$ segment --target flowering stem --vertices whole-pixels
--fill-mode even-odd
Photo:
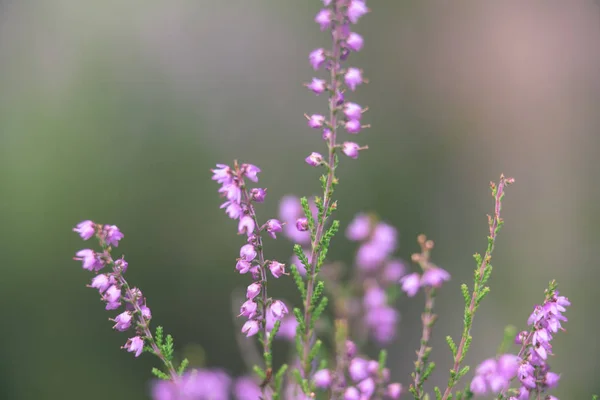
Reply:
[[[120,285],[124,288],[127,295],[123,298],[134,308],[136,317],[138,318],[137,324],[144,334],[146,342],[150,345],[154,354],[162,361],[173,381],[175,381],[179,376],[172,362],[166,358],[154,339],[149,326],[149,321],[143,316],[142,311],[137,301],[135,292],[130,287],[124,277],[119,272],[116,277]]]
[[[434,287],[425,287],[425,308],[421,318],[422,322],[422,331],[421,344],[417,354],[417,359],[415,362],[415,371],[412,375],[413,381],[409,390],[413,395],[416,400],[422,399],[424,395],[423,388],[424,383],[435,367],[435,363],[428,363],[428,359],[432,349],[429,345],[432,329],[437,319],[437,315],[433,314],[436,292]],[[418,240],[421,247],[421,254],[413,254],[412,259],[418,263],[423,271],[425,271],[433,266],[430,263],[430,253],[434,245],[433,241],[429,240],[423,235],[419,235]]]
[[[492,195],[495,199],[494,217],[488,215],[488,221],[490,233],[488,237],[488,244],[486,252],[483,258],[478,254],[474,255],[479,265],[475,274],[474,287],[469,300],[468,291],[468,287],[463,284],[462,289],[465,300],[464,325],[461,340],[456,350],[453,349],[454,361],[447,387],[443,393],[442,400],[446,400],[450,397],[452,389],[458,382],[468,371],[468,367],[459,370],[461,364],[467,352],[471,342],[470,330],[472,326],[474,315],[481,301],[489,291],[489,287],[484,286],[491,274],[492,268],[490,264],[497,234],[504,223],[500,215],[505,186],[514,182],[514,178],[506,178],[501,175],[498,185],[492,182],[490,184]]]
[[[322,243],[326,224],[330,210],[333,191],[337,180],[335,175],[336,165],[336,136],[338,123],[336,114],[338,107],[336,103],[336,95],[341,85],[339,81],[341,48],[339,39],[342,26],[339,22],[343,20],[342,12],[338,3],[333,1],[333,9],[334,17],[332,22],[334,26],[332,30],[332,63],[330,73],[329,119],[328,124],[331,131],[327,141],[328,149],[328,170],[324,187],[323,201],[311,245],[310,263],[304,308],[304,321],[306,328],[304,338],[302,364],[305,379],[309,378],[311,370],[311,364],[309,355],[313,338],[312,321],[312,299],[314,291],[318,264],[323,248]]]

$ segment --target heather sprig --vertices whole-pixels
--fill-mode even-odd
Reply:
[[[470,292],[466,284],[460,285],[465,303],[462,335],[458,347],[449,335],[447,341],[452,352],[454,362],[450,374],[447,386],[441,397],[442,400],[447,400],[452,395],[452,390],[463,376],[468,372],[469,366],[461,368],[461,364],[469,349],[472,339],[470,332],[473,323],[473,319],[476,311],[484,297],[488,294],[490,289],[486,284],[490,277],[492,270],[491,260],[497,235],[503,224],[503,220],[501,216],[502,201],[505,193],[504,191],[506,186],[514,182],[514,178],[506,178],[502,174],[498,183],[491,182],[490,187],[492,196],[495,202],[493,215],[488,215],[489,232],[487,249],[483,257],[479,254],[475,254],[474,257],[478,266],[475,271],[474,276],[473,290]],[[436,388],[436,394],[441,392]]]
[[[275,239],[277,234],[282,232],[284,224],[276,219],[269,219],[263,224],[259,223],[255,210],[254,204],[263,202],[266,195],[266,189],[258,188],[251,189],[247,186],[246,179],[258,183],[258,174],[261,170],[257,166],[250,164],[240,164],[236,161],[232,167],[222,164],[218,164],[216,169],[211,170],[213,174],[212,179],[221,185],[219,192],[227,199],[220,208],[225,208],[228,216],[233,219],[238,221],[238,234],[247,236],[247,243],[240,248],[240,256],[236,264],[236,269],[241,275],[249,272],[254,282],[247,287],[246,294],[246,300],[241,306],[239,315],[248,318],[242,327],[242,332],[248,337],[258,334],[262,347],[264,362],[264,369],[255,365],[255,371],[263,381],[261,388],[263,396],[266,392],[266,388],[272,386],[272,342],[280,328],[282,320],[289,311],[284,301],[269,298],[267,291],[268,278],[267,268],[275,279],[286,274],[285,265],[275,260],[269,260],[265,258],[262,234],[266,233]],[[276,379],[274,388],[274,397],[278,396],[279,390]]]
[[[123,257],[114,260],[112,256],[113,246],[117,247],[120,241],[124,236],[116,225],[101,225],[87,219],[79,224],[72,230],[78,233],[83,240],[87,240],[95,236],[98,240],[101,250],[85,249],[78,251],[74,259],[82,262],[82,267],[97,274],[88,286],[98,290],[102,300],[106,303],[105,310],[116,310],[125,302],[124,311],[111,320],[116,323],[112,328],[119,331],[126,331],[133,327],[136,335],[128,339],[122,348],[133,353],[137,357],[144,351],[150,352],[159,358],[163,363],[165,370],[153,369],[153,374],[159,378],[174,381],[185,372],[188,362],[185,358],[176,370],[173,361],[174,343],[171,335],[164,336],[162,327],[157,327],[154,336],[150,329],[151,312],[140,289],[130,286],[124,277],[129,265]],[[111,268],[110,272],[97,273],[107,267]]]
[[[327,229],[329,218],[338,205],[332,198],[337,181],[336,170],[338,162],[338,149],[348,157],[357,158],[360,151],[368,148],[352,142],[338,143],[339,128],[343,127],[350,134],[357,134],[361,129],[369,126],[361,123],[362,114],[366,109],[345,100],[345,90],[355,91],[358,85],[366,82],[360,69],[353,67],[344,68],[343,63],[351,52],[362,50],[363,40],[359,34],[350,31],[350,27],[369,11],[363,0],[324,0],[325,7],[316,15],[315,20],[322,30],[331,32],[332,43],[330,51],[320,48],[310,52],[309,60],[315,71],[325,67],[329,72],[329,81],[315,78],[306,86],[318,96],[327,90],[329,97],[329,113],[328,117],[318,114],[306,115],[309,127],[321,130],[323,139],[327,142],[327,156],[313,151],[305,160],[310,166],[322,166],[327,171],[321,176],[322,196],[315,198],[317,215],[312,214],[306,198],[301,199],[306,218],[299,221],[297,226],[310,232],[311,242],[309,256],[305,256],[300,247],[296,246],[295,251],[306,270],[306,283],[296,280],[303,298],[303,310],[294,310],[298,320],[298,347],[301,369],[299,383],[307,396],[313,392],[310,383],[318,357],[318,348],[321,342],[315,338],[314,328],[316,321],[327,305],[327,298],[322,295],[323,283],[319,281],[317,275],[326,257],[330,241],[339,228],[339,221],[333,221]]]
[[[418,242],[421,248],[421,252],[412,255],[412,261],[418,263],[423,273],[419,280],[419,284],[424,287],[425,299],[425,308],[421,317],[422,325],[422,334],[415,364],[415,370],[412,374],[413,381],[409,389],[416,400],[424,399],[425,393],[422,387],[435,368],[435,362],[429,362],[429,357],[431,353],[432,349],[429,344],[433,327],[438,317],[433,312],[435,301],[436,289],[440,288],[443,282],[449,279],[449,274],[441,268],[434,265],[430,260],[430,253],[434,246],[434,242],[430,240],[424,235],[419,235]],[[447,337],[450,346],[454,347],[451,337]],[[409,288],[410,293],[414,294],[414,288]]]

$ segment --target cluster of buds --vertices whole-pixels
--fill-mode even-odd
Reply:
[[[123,277],[128,267],[128,262],[122,257],[114,261],[111,254],[112,246],[117,247],[120,240],[124,237],[119,228],[113,225],[105,225],[97,224],[89,219],[78,224],[73,230],[78,233],[83,240],[87,240],[94,236],[99,240],[101,251],[96,251],[92,249],[84,249],[77,252],[74,259],[81,262],[84,269],[98,273],[106,267],[110,267],[112,271],[97,274],[88,286],[98,290],[102,300],[106,303],[105,310],[116,310],[125,302],[125,310],[112,320],[115,324],[113,328],[119,331],[128,331],[135,323],[136,335],[128,339],[123,347],[137,357],[142,353],[144,346],[144,337],[149,336],[149,322],[152,316],[141,291],[136,287],[131,288]]]
[[[237,260],[236,269],[240,274],[250,273],[254,282],[247,287],[246,300],[241,306],[240,315],[248,318],[241,331],[249,337],[255,335],[262,327],[266,334],[272,320],[281,320],[288,312],[287,306],[280,300],[274,300],[267,297],[267,268],[275,279],[286,274],[285,265],[275,260],[265,260],[263,253],[263,248],[261,232],[265,232],[273,238],[282,231],[284,225],[278,219],[271,219],[259,226],[254,208],[254,203],[260,203],[264,201],[267,189],[257,188],[248,189],[245,179],[258,183],[259,168],[251,164],[239,164],[235,162],[233,167],[217,163],[217,169],[212,169],[213,175],[212,179],[221,185],[219,192],[227,199],[220,208],[225,208],[228,216],[233,219],[238,220],[238,233],[247,237],[247,243],[240,248],[240,256]]]
[[[314,383],[317,388],[323,390],[330,389],[343,392],[343,400],[393,399],[398,399],[402,392],[402,385],[399,383],[390,383],[390,371],[386,368],[380,368],[380,363],[374,360],[370,360],[357,356],[356,346],[352,341],[347,340],[345,346],[346,352],[345,356],[348,362],[346,371],[342,377],[338,376],[334,378],[335,372],[328,369],[323,369],[316,372],[314,376]],[[333,389],[332,385],[338,386]]]
[[[324,0],[325,7],[316,15],[315,20],[322,31],[331,30],[334,44],[331,51],[320,48],[313,50],[309,55],[309,61],[315,71],[324,68],[331,72],[331,80],[328,84],[324,79],[314,78],[305,86],[317,95],[328,92],[330,96],[330,115],[329,119],[320,114],[306,115],[309,128],[322,130],[322,136],[330,145],[341,149],[344,154],[352,158],[358,158],[359,151],[369,148],[366,146],[362,147],[354,142],[346,141],[341,144],[335,144],[335,132],[342,127],[350,134],[356,134],[370,125],[362,125],[362,114],[368,109],[355,103],[346,101],[345,96],[346,88],[354,92],[358,85],[366,82],[360,69],[353,67],[343,68],[341,62],[346,60],[351,52],[358,52],[363,48],[364,40],[359,34],[351,31],[350,26],[358,22],[361,17],[369,11],[364,0]],[[328,163],[320,153],[313,152],[305,160],[309,165],[316,166]],[[338,113],[343,116],[343,120],[336,117]]]

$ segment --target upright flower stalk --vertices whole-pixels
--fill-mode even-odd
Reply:
[[[489,287],[485,286],[491,274],[492,270],[491,260],[497,235],[501,228],[504,222],[501,216],[502,200],[505,193],[504,191],[506,186],[514,182],[514,178],[506,178],[502,174],[497,185],[493,182],[490,183],[491,193],[495,200],[494,212],[493,216],[488,215],[489,233],[487,250],[482,258],[478,253],[474,256],[479,267],[475,270],[473,293],[470,293],[466,284],[462,284],[461,288],[465,304],[463,327],[463,331],[459,345],[457,347],[450,336],[446,338],[452,352],[454,361],[447,387],[443,393],[442,400],[446,400],[450,398],[453,388],[464,375],[469,371],[469,367],[460,368],[472,340],[470,333],[474,315],[482,300],[489,292]]]
[[[242,327],[242,331],[248,338],[258,333],[262,348],[265,366],[264,370],[256,365],[256,370],[264,382],[261,388],[263,396],[271,383],[272,371],[272,360],[271,347],[272,341],[280,327],[282,318],[288,313],[287,306],[280,300],[274,300],[268,297],[267,288],[267,268],[275,279],[286,274],[284,264],[274,260],[265,259],[262,233],[267,232],[273,239],[283,229],[283,225],[278,219],[270,219],[261,225],[258,220],[253,203],[262,203],[266,196],[266,189],[260,188],[249,189],[246,183],[246,179],[258,183],[259,168],[251,164],[239,164],[235,161],[233,167],[219,163],[216,169],[212,169],[213,175],[212,179],[222,185],[219,191],[227,200],[220,208],[225,208],[228,216],[233,219],[238,221],[238,234],[247,236],[247,243],[240,248],[240,256],[237,260],[236,269],[241,275],[250,272],[253,282],[246,289],[246,300],[241,306],[239,316],[245,316],[247,320]],[[274,390],[278,392],[277,381]]]
[[[315,20],[323,31],[331,31],[332,46],[330,51],[320,48],[312,51],[309,56],[310,63],[315,70],[324,68],[329,70],[329,83],[316,77],[306,86],[318,96],[327,90],[329,94],[329,117],[317,114],[306,115],[309,127],[322,130],[322,135],[327,144],[327,156],[323,157],[320,153],[313,152],[305,160],[310,166],[323,166],[327,171],[321,178],[323,193],[322,198],[316,197],[315,202],[318,210],[316,218],[311,211],[306,198],[301,201],[307,217],[296,225],[300,228],[311,232],[311,247],[308,259],[299,246],[294,247],[296,254],[307,270],[306,287],[302,282],[296,269],[292,269],[303,298],[303,312],[295,310],[298,320],[298,336],[302,338],[297,345],[301,363],[300,381],[306,395],[311,395],[309,381],[314,370],[313,362],[316,358],[320,344],[314,337],[314,325],[327,303],[327,299],[322,296],[323,284],[317,280],[317,275],[326,255],[330,240],[338,229],[340,223],[336,221],[326,230],[329,215],[337,208],[337,203],[331,199],[337,182],[336,169],[338,160],[337,153],[338,148],[348,157],[357,158],[360,151],[367,148],[352,142],[337,143],[339,128],[344,127],[348,134],[356,134],[368,125],[361,125],[361,117],[365,109],[354,103],[345,101],[345,90],[355,91],[357,86],[365,82],[360,69],[352,67],[344,68],[342,64],[352,51],[360,51],[363,46],[363,38],[358,34],[350,31],[350,27],[369,11],[364,0],[323,0],[325,7],[316,15]]]

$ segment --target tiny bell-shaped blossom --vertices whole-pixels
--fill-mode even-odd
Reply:
[[[322,136],[323,140],[328,141],[330,140],[332,133],[332,131],[328,128],[324,128],[323,131]]]
[[[108,225],[108,226],[104,226],[104,230],[105,240],[108,245],[112,245],[113,246],[118,247],[118,243],[124,236],[116,225]]]
[[[244,259],[239,259],[236,264],[236,269],[240,274],[244,274],[248,272],[252,266],[250,262]]]
[[[355,134],[359,133],[362,127],[360,121],[358,120],[348,120],[344,125],[345,128],[347,132],[351,134]]]
[[[367,378],[360,382],[357,386],[363,396],[367,398],[371,398],[375,390],[375,385],[376,387],[374,380],[371,378]]]
[[[316,372],[313,379],[314,379],[315,386],[320,389],[327,389],[331,386],[332,380],[331,372],[327,369],[323,369]]]
[[[240,310],[240,315],[238,316],[244,316],[248,318],[252,318],[256,315],[257,305],[254,301],[250,300],[247,300],[247,301],[243,303]]]
[[[122,259],[117,259],[114,264],[115,264],[115,266],[121,273],[125,273],[127,271],[128,267],[128,263],[125,259],[121,258]]]
[[[349,240],[356,241],[362,241],[368,238],[371,231],[371,220],[369,216],[361,213],[356,215],[349,225],[346,231],[346,236]]]
[[[261,170],[260,168],[252,164],[243,164],[242,167],[243,172],[244,170],[244,175],[250,180],[254,182],[258,182],[258,178],[257,174],[262,171]]]
[[[400,281],[402,290],[410,297],[414,297],[420,288],[420,284],[421,278],[418,273],[413,273],[403,277]]]
[[[266,194],[266,189],[258,188],[253,188],[250,192],[251,199],[256,202],[261,203],[265,200]]]
[[[361,395],[358,389],[352,386],[349,386],[344,392],[344,400],[359,400],[361,399]]]
[[[261,277],[261,270],[258,265],[254,266],[255,267],[250,268],[250,272],[253,280],[259,280]]]
[[[269,264],[269,268],[272,274],[275,278],[278,278],[285,274],[285,265],[276,261],[271,261]]]
[[[348,369],[349,374],[351,378],[355,383],[361,381],[369,376],[368,367],[368,361],[362,358],[356,357],[350,363]]]
[[[132,320],[133,318],[131,313],[127,311],[125,311],[117,316],[114,320],[115,324],[112,328],[121,331],[125,331],[131,327]]]
[[[247,291],[246,295],[247,299],[251,300],[255,298],[261,291],[261,284],[257,282],[254,282],[247,287]]]
[[[258,333],[259,329],[259,323],[255,320],[250,320],[245,323],[244,324],[241,331],[248,337],[250,337]]]
[[[248,215],[244,215],[240,220],[238,226],[238,231],[240,234],[244,234],[251,235],[254,231],[255,227],[255,223],[253,218]]]
[[[242,209],[239,203],[232,201],[227,201],[220,206],[221,210],[223,208],[227,209],[225,211],[229,218],[234,219],[238,219],[242,214]]]
[[[303,232],[308,230],[308,219],[305,217],[301,217],[303,218],[298,218],[296,221],[296,226],[297,230]]]
[[[325,31],[331,27],[332,19],[332,14],[331,10],[327,9],[321,9],[315,17],[315,21],[320,27],[321,31]]]
[[[270,310],[273,317],[277,320],[282,319],[285,315],[289,313],[289,311],[287,307],[282,301],[278,300],[275,300],[271,305]]]
[[[245,260],[249,262],[254,260],[256,258],[257,254],[257,253],[253,245],[249,244],[245,244],[247,245],[242,246],[240,250],[240,257]]]
[[[275,219],[271,219],[266,222],[266,230],[272,238],[276,239],[276,233],[281,232],[283,227],[281,222],[279,220]]]
[[[103,261],[97,254],[97,253],[90,249],[84,249],[77,252],[74,260],[78,261],[82,261],[82,268],[91,271],[98,271],[102,269],[105,265]]]
[[[326,60],[325,52],[324,49],[320,48],[312,51],[309,55],[309,59],[310,63],[314,70],[317,70],[323,66]]]
[[[361,70],[357,68],[352,67],[347,69],[347,71],[344,77],[346,85],[347,85],[350,90],[355,91],[356,87],[361,84],[363,83],[362,71]]]
[[[319,95],[323,93],[326,90],[327,86],[325,80],[320,79],[316,78],[313,78],[311,83],[306,85],[307,89],[308,88],[316,94]]]
[[[323,156],[316,152],[312,152],[307,158],[306,156],[305,162],[310,165],[313,166],[318,166],[322,164],[323,162]]]
[[[351,120],[360,120],[362,116],[363,110],[361,106],[355,103],[349,102],[344,104],[343,112],[346,117]]]
[[[134,336],[136,337],[130,338],[128,339],[126,343],[123,347],[125,349],[129,352],[133,352],[135,356],[136,357],[140,357],[139,356],[143,351],[144,343],[143,339],[139,336]]]
[[[358,156],[361,149],[359,145],[357,143],[351,142],[344,142],[342,146],[342,150],[344,154],[351,158],[356,159]]]
[[[220,184],[228,184],[232,182],[233,176],[232,172],[230,167],[224,164],[216,164],[217,168],[215,169],[210,169],[213,174],[212,180],[216,181]]]
[[[386,394],[390,399],[394,400],[399,399],[402,392],[402,385],[399,383],[393,383],[388,385],[386,390]]]
[[[100,293],[101,294],[105,292],[114,282],[114,279],[111,279],[108,275],[102,274],[100,274],[95,276],[92,280],[90,285],[88,286],[97,289]]]
[[[90,220],[86,220],[81,222],[74,228],[73,227],[73,231],[77,232],[83,240],[87,240],[94,236],[96,226],[94,222]]]
[[[349,49],[356,52],[360,51],[362,49],[364,42],[362,36],[354,32],[351,32],[348,36],[346,40],[346,44]]]
[[[442,283],[450,279],[450,274],[442,268],[437,267],[433,267],[427,269],[423,274],[421,281],[422,286],[429,286],[437,288],[441,287]]]
[[[232,202],[239,203],[241,199],[241,190],[239,186],[238,186],[234,183],[230,184],[228,184],[221,187],[218,191],[220,193],[225,196],[228,200]]]
[[[317,129],[322,128],[325,120],[325,117],[322,115],[314,114],[306,118],[308,118],[308,125],[310,128]]]
[[[146,320],[150,320],[152,317],[152,316],[150,308],[145,305],[141,305],[140,308],[142,317]]]
[[[347,10],[347,17],[351,23],[356,24],[361,17],[365,15],[369,11],[364,1],[365,0],[350,0]]]

